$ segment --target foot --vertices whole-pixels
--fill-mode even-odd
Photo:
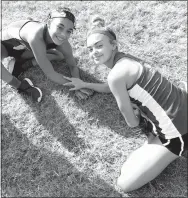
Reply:
[[[20,86],[18,90],[19,92],[24,93],[29,96],[31,96],[34,101],[39,102],[41,101],[42,97],[42,92],[38,87],[34,87],[34,86],[30,79],[26,78],[25,77],[22,81]]]

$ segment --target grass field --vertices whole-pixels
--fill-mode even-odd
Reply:
[[[104,94],[96,93],[86,101],[80,101],[75,98],[74,94],[69,92],[68,88],[58,85],[48,80],[39,67],[35,67],[28,70],[23,77],[29,77],[43,92],[44,97],[40,104],[33,103],[30,99],[20,95],[8,85],[2,82],[1,97],[2,110],[1,115],[1,188],[2,197],[187,197],[187,167],[186,159],[182,157],[171,164],[156,179],[137,190],[130,193],[123,193],[116,185],[116,181],[120,173],[120,168],[130,153],[143,144],[146,139],[144,135],[131,133],[118,109],[116,102],[112,94]],[[176,84],[181,80],[187,81],[187,1],[181,1],[87,1],[2,1],[2,28],[12,21],[32,17],[37,20],[44,21],[50,9],[60,6],[70,7],[77,19],[77,29],[70,40],[74,54],[78,61],[78,65],[84,80],[92,82],[104,82],[109,70],[102,66],[97,68],[89,59],[86,44],[87,23],[90,15],[100,13],[113,28],[117,34],[120,50],[146,60]],[[66,63],[54,61],[53,65],[56,70],[65,75],[70,76]]]

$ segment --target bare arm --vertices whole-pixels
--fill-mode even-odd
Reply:
[[[64,43],[60,46],[59,47],[58,45],[56,49],[60,51],[64,56],[67,64],[68,64],[72,77],[79,78],[80,78],[79,72],[79,68],[77,67],[76,62],[73,56],[72,49],[72,48],[69,42],[68,41]]]
[[[79,73],[79,69],[76,64],[75,58],[73,57],[72,48],[69,42],[68,41],[64,43],[63,44],[59,46],[58,45],[56,49],[61,52],[64,56],[67,64],[68,64],[70,71],[72,77],[77,78],[79,79],[80,77]],[[93,94],[90,90],[90,93],[89,91],[85,89],[80,89],[82,90],[77,90],[75,93],[78,98],[81,99],[85,99],[89,96]]]
[[[124,65],[127,63],[122,61],[121,63],[117,63],[114,67],[110,73],[108,77],[108,82],[110,89],[114,96],[117,102],[119,108],[125,120],[129,127],[135,127],[139,125],[139,117],[136,116],[133,109],[127,89],[127,85],[132,77],[133,77],[130,73],[130,69],[132,65],[129,67],[128,65]]]
[[[60,74],[55,71],[51,63],[48,59],[46,53],[46,47],[44,41],[42,39],[35,37],[34,39],[33,37],[29,39],[29,43],[33,52],[35,58],[40,67],[48,78],[53,81],[59,84],[63,84],[62,85],[68,81],[62,77],[64,76]]]
[[[84,88],[90,89],[99,92],[104,92],[109,93],[110,91],[110,90],[107,83],[100,83],[102,84],[96,83],[88,83],[84,82],[81,80],[75,78],[80,78],[79,74],[79,70],[77,66],[76,65],[75,59],[74,59],[71,46],[69,43],[70,42],[67,42],[63,44],[62,45],[57,47],[57,50],[61,51],[65,57],[66,61],[69,66],[71,73],[71,74],[73,78],[63,77],[72,82],[69,82],[64,85],[66,86],[75,86],[74,88],[70,89],[71,91],[76,90],[82,90]]]
[[[70,89],[70,91],[77,90],[84,88],[90,89],[98,92],[109,93],[111,92],[109,88],[108,83],[88,83],[76,78],[72,78],[64,77],[65,78],[70,81],[71,82],[69,82],[63,85],[68,86],[72,86],[74,87]]]
[[[111,92],[109,87],[108,84],[109,83],[90,83],[84,82],[84,86],[85,84],[84,88],[92,89],[93,90],[99,92],[106,93],[110,93]]]

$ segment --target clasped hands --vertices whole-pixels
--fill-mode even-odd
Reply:
[[[75,91],[75,94],[77,98],[83,100],[83,99],[87,99],[89,96],[93,95],[94,91],[90,89],[84,88],[84,83],[81,79],[77,78],[71,78],[64,76],[63,76],[65,79],[69,81],[70,82],[65,83],[64,86],[68,86],[73,88],[68,89],[71,91]]]

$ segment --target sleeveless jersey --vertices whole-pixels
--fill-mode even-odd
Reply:
[[[13,46],[14,49],[18,49],[20,48],[24,49],[25,48],[29,50],[31,50],[31,48],[28,42],[24,41],[20,35],[20,32],[23,27],[28,23],[33,22],[40,23],[39,21],[29,20],[21,20],[12,23],[7,27],[6,28],[6,29],[2,31],[2,41],[8,43],[8,44]],[[43,31],[43,37],[44,41],[46,44],[46,49],[51,49],[56,47],[58,46],[54,43],[47,44],[46,38],[47,28],[47,24],[44,24]],[[16,30],[14,34],[19,35],[14,37],[8,32]],[[17,31],[19,32],[16,32]]]
[[[141,114],[149,119],[152,123],[154,128],[154,132],[161,137],[166,139],[170,139],[182,136],[182,135],[187,133],[187,92],[186,92],[179,88],[169,81],[156,70],[151,67],[144,66],[144,61],[128,54],[128,55],[121,52],[117,52],[114,59],[114,65],[119,60],[124,57],[131,58],[141,63],[142,63],[143,69],[142,73],[138,80],[135,83],[128,91],[131,101],[137,104],[141,111]]]

